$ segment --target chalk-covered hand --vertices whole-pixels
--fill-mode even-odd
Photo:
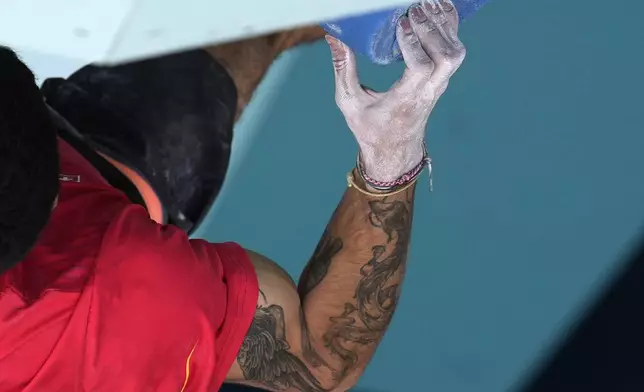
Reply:
[[[388,92],[380,93],[364,87],[359,82],[354,54],[347,46],[337,39],[327,36],[332,53],[336,82],[336,101],[359,145],[362,159],[367,175],[379,181],[393,181],[419,163],[423,156],[423,142],[428,118],[437,101],[446,89],[450,78],[460,66],[465,56],[465,48],[458,38],[458,17],[454,5],[448,0],[424,0],[421,4],[413,6],[400,20],[397,27],[397,38],[406,66],[403,76]]]

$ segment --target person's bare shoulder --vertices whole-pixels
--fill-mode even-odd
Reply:
[[[260,292],[253,322],[240,349],[235,363],[228,373],[227,382],[253,386],[275,391],[292,391],[328,392],[334,390],[335,383],[330,369],[319,353],[318,344],[312,340],[302,310],[296,286],[291,278],[284,270],[271,260],[255,252],[246,251],[256,270],[260,288]]]

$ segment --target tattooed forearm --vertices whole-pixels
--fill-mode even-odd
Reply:
[[[328,229],[324,231],[323,235],[303,273],[300,279],[299,292],[301,297],[308,295],[323,279],[326,275],[330,264],[332,260],[343,248],[343,243],[341,239],[330,235]]]
[[[384,334],[394,314],[400,294],[400,282],[404,273],[410,239],[411,225],[411,202],[407,200],[384,201],[373,201],[369,203],[370,210],[369,219],[371,225],[382,230],[386,236],[385,242],[373,246],[371,250],[372,256],[363,266],[360,271],[361,276],[354,295],[354,301],[346,302],[342,313],[335,317],[330,318],[331,324],[323,338],[324,343],[330,354],[341,361],[340,369],[334,372],[336,381],[346,377],[348,372],[358,363],[359,347],[378,343]]]
[[[286,339],[286,327],[283,307],[277,305],[257,306],[253,321],[240,349],[237,360],[246,380],[255,381],[271,389],[280,391],[294,388],[299,391],[322,392],[326,391],[303,362],[296,356],[289,351],[290,347]]]
[[[356,192],[347,192],[300,279],[299,298],[293,300],[297,307],[290,308],[288,302],[272,303],[273,298],[283,298],[283,293],[277,296],[266,295],[261,291],[254,318],[237,358],[244,380],[275,391],[331,392],[344,391],[351,387],[370,359],[388,327],[398,303],[410,240],[413,198],[410,194],[400,194],[395,197],[375,199],[365,198]],[[300,314],[292,313],[291,309],[296,309]],[[285,309],[290,312],[286,318]]]

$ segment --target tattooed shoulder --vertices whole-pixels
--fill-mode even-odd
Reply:
[[[256,382],[273,390],[285,391],[291,388],[299,391],[322,392],[327,392],[299,357],[290,352],[290,346],[287,340],[285,319],[283,307],[272,304],[265,306],[257,306],[254,318],[237,357],[238,362],[246,380]]]

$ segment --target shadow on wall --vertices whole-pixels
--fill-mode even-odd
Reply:
[[[590,305],[585,314],[537,370],[533,376],[527,379],[522,392],[562,392],[571,390],[572,385],[575,390],[588,391],[608,391],[631,392],[644,390],[644,374],[641,370],[642,359],[644,355],[644,293],[644,233],[642,233],[634,251],[616,277]]]

